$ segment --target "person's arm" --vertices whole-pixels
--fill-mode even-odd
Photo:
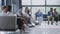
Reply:
[[[28,23],[24,17],[20,18],[22,19],[23,23],[27,25],[28,27]]]
[[[37,21],[37,13],[35,13],[35,17]]]

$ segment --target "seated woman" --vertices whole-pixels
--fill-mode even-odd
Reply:
[[[39,22],[40,26],[43,20],[43,14],[40,9],[36,12],[35,17],[36,15],[36,20]]]
[[[28,26],[28,24],[23,15],[20,11],[18,15],[17,14],[18,19],[17,17],[17,23],[18,27],[20,30],[20,34],[22,34],[23,29],[24,31],[25,26]]]
[[[31,24],[30,18],[31,20],[31,16],[30,12],[31,12],[29,8],[27,6],[25,9],[25,14],[24,15],[29,25],[30,24]]]

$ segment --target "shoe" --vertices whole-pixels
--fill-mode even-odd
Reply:
[[[56,25],[58,25],[57,22]]]
[[[48,24],[49,26],[49,21]]]
[[[29,33],[29,31],[25,30],[24,33]]]
[[[53,22],[51,22],[51,25],[53,25]]]

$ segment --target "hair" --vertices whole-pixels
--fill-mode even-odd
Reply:
[[[8,11],[11,12],[11,7],[12,6],[8,5]]]
[[[49,8],[52,10],[54,8]]]
[[[2,6],[2,10],[8,7],[6,6]]]
[[[53,10],[53,8],[50,8],[51,13]]]
[[[25,9],[25,12],[27,12],[29,8],[27,6]]]
[[[53,9],[56,10],[56,9],[57,8]]]

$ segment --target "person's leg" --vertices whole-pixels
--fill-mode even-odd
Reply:
[[[58,25],[58,22],[56,22],[56,25]]]
[[[40,21],[38,20],[40,20],[38,16],[37,19],[38,23],[36,23],[40,25]]]
[[[51,19],[51,25],[53,25],[54,21],[54,17],[51,17],[52,21]]]
[[[48,18],[48,24],[49,26],[49,22],[50,18]]]
[[[42,22],[43,24],[43,17],[40,17],[40,26],[41,24]]]
[[[58,25],[58,17],[54,18],[56,19],[55,22],[56,20],[56,25]]]
[[[48,24],[49,26],[50,17],[48,15]]]
[[[41,25],[42,18],[40,17],[38,17],[39,25]]]
[[[27,20],[28,24],[31,24],[30,18],[27,17]]]
[[[22,28],[21,30],[20,28],[20,34],[24,33],[23,32]]]

